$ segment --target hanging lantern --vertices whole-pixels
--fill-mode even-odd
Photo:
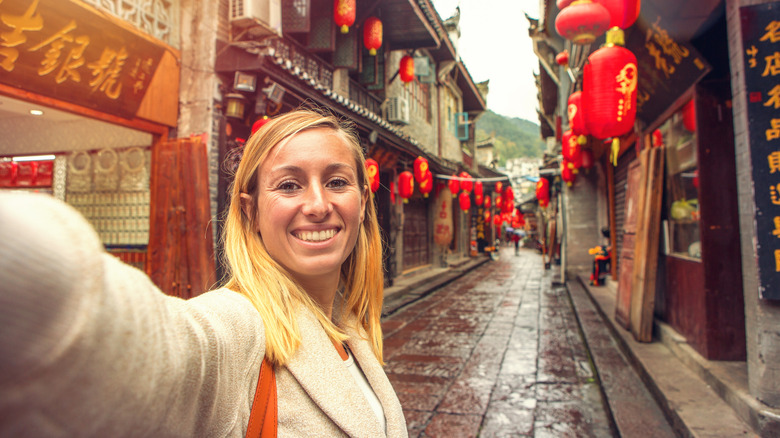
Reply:
[[[581,154],[582,158],[582,168],[586,169],[590,169],[595,165],[595,160],[592,149],[583,149]]]
[[[414,185],[413,174],[408,171],[404,171],[399,174],[398,183],[399,195],[403,200],[404,203],[408,203],[408,198],[410,198],[414,191]]]
[[[556,55],[555,60],[557,64],[563,66],[567,66],[569,61],[569,54],[567,50],[564,50]]]
[[[345,34],[349,32],[349,27],[354,24],[356,15],[356,0],[334,0],[334,22],[340,27],[341,33]]]
[[[263,116],[263,117],[256,120],[253,124],[251,130],[251,134],[253,134],[256,132],[271,120],[267,116]]]
[[[502,197],[503,201],[503,211],[507,213],[511,213],[515,208],[514,203],[514,195],[513,190],[511,186],[507,186]]]
[[[664,140],[663,133],[659,130],[661,129],[655,129],[652,134],[652,146],[655,147],[660,147],[664,145]]]
[[[480,195],[481,197],[484,193],[483,185],[482,181],[477,180],[477,181],[474,182],[474,191],[475,195]]]
[[[569,126],[573,134],[577,136],[577,140],[580,144],[584,144],[588,140],[584,137],[588,135],[585,119],[585,113],[582,102],[582,91],[578,91],[571,94],[568,99],[567,113],[569,122]]]
[[[412,57],[408,55],[404,55],[400,60],[399,73],[401,81],[405,83],[408,83],[414,80],[415,76],[414,61]]]
[[[429,171],[429,165],[427,159],[423,158],[422,156],[418,156],[415,160],[413,165],[414,173],[414,179],[418,184],[422,181],[425,176],[425,173]]]
[[[478,206],[482,206],[484,201],[484,195],[476,193],[476,190],[475,192],[475,204]]]
[[[575,174],[578,168],[582,167],[582,160],[581,147],[571,130],[565,132],[562,138],[562,152],[564,160],[568,162]]]
[[[462,180],[460,182],[460,186],[462,190],[468,193],[472,191],[473,186],[473,182],[472,177],[468,173],[464,171],[459,174],[459,176]]]
[[[491,214],[489,210],[486,210],[484,213],[484,219],[485,223],[489,223],[490,222]]]
[[[550,197],[549,188],[549,181],[545,178],[540,178],[536,185],[536,196],[540,206],[545,207],[549,202]]]
[[[590,55],[583,71],[583,103],[587,110],[585,116],[587,131],[597,138],[603,139],[614,137],[612,147],[611,157],[613,165],[617,166],[617,155],[619,151],[618,137],[632,131],[635,119],[638,74],[636,57],[631,51],[623,47],[623,31],[614,27],[607,35],[607,44]]]
[[[563,159],[561,167],[561,177],[563,181],[567,184],[570,188],[575,180],[575,175],[573,169],[573,165],[569,162]]]
[[[692,133],[696,133],[696,116],[694,100],[693,99],[684,105],[682,112],[683,124],[685,129]]]
[[[607,9],[611,17],[610,21],[609,28],[618,27],[622,29],[626,29],[632,25],[638,18],[640,11],[640,6],[641,0],[595,0]]]
[[[370,190],[374,193],[378,190],[380,184],[379,177],[379,166],[377,161],[370,158],[366,160],[365,164],[366,166],[366,171],[369,181]]]
[[[456,197],[460,189],[460,183],[457,179],[457,175],[453,174],[451,179],[448,182],[448,186],[452,194],[453,198]]]
[[[376,17],[371,17],[367,18],[364,24],[363,35],[363,40],[365,48],[369,50],[369,54],[374,57],[377,53],[377,49],[381,48],[383,36],[383,23]]]
[[[484,199],[484,208],[489,209],[491,208],[491,202],[492,204],[491,198],[492,200],[491,196],[486,196]]]
[[[390,194],[391,204],[395,204],[396,200],[395,194],[396,194],[395,190],[395,186],[394,182],[391,181],[389,184],[389,190]]]
[[[499,181],[495,183],[495,187],[494,188],[496,193],[501,193],[502,191],[503,185],[501,181]]]
[[[560,11],[556,17],[555,22],[555,27],[559,35],[575,44],[579,44],[583,45],[590,44],[597,38],[605,33],[609,28],[609,24],[611,19],[609,11],[602,5],[589,0],[577,0]]]
[[[494,215],[494,224],[496,227],[500,227],[502,223],[502,218],[499,214],[495,214],[497,215]]]
[[[433,176],[430,170],[426,170],[425,174],[422,179],[419,183],[419,189],[423,196],[423,197],[427,198],[429,193],[433,190]]]
[[[503,200],[501,195],[499,193],[495,198],[495,207],[500,210],[502,210],[503,204]]]
[[[471,200],[469,194],[469,193],[464,191],[460,193],[459,198],[459,205],[461,209],[465,212],[469,210],[471,206]]]

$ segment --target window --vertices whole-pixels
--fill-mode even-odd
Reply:
[[[667,221],[664,229],[666,246],[665,250],[668,254],[679,255],[700,259],[701,253],[698,195],[698,173],[696,128],[694,102],[692,99],[652,134],[653,146],[664,146],[666,150],[666,168],[667,172],[666,187],[666,211]]]

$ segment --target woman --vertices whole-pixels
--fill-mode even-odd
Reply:
[[[186,301],[164,295],[141,273],[107,255],[87,223],[66,206],[42,197],[3,195],[0,202],[0,310],[0,436],[244,436],[263,356],[274,364],[278,398],[278,436],[407,436],[406,427],[399,402],[383,370],[380,316],[382,299],[381,242],[360,146],[354,133],[333,117],[302,109],[273,119],[248,141],[235,180],[223,238],[230,273],[225,287]]]

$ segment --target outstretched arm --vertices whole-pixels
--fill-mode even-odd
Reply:
[[[47,436],[165,436],[224,435],[243,427],[246,405],[250,402],[264,350],[264,334],[259,316],[247,299],[230,291],[211,292],[187,301],[162,294],[143,273],[106,254],[92,228],[75,210],[45,195],[0,194],[0,399],[0,436],[24,435]]]

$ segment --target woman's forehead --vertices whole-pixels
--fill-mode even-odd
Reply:
[[[271,170],[276,168],[288,166],[290,162],[305,164],[314,164],[315,162],[342,163],[356,170],[357,164],[354,148],[343,133],[330,128],[323,127],[304,130],[289,136],[271,148],[260,166],[265,170]]]

